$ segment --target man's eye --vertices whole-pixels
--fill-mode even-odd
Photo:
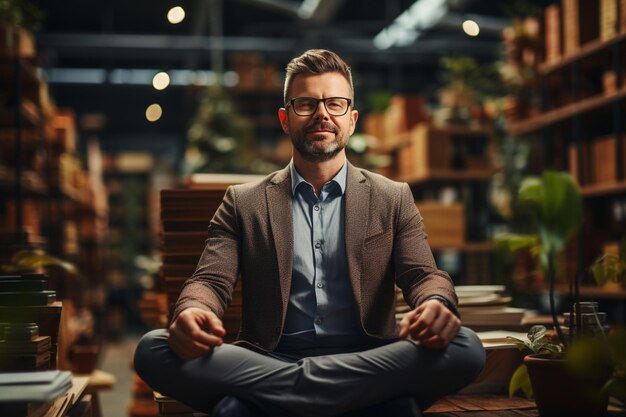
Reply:
[[[310,109],[314,107],[316,105],[311,101],[302,101],[298,103],[298,108],[303,109]]]

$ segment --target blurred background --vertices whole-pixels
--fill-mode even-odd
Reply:
[[[457,285],[492,285],[507,305],[547,315],[546,280],[533,251],[511,253],[498,247],[493,238],[505,232],[534,232],[537,221],[531,210],[517,202],[517,190],[523,177],[550,169],[567,171],[582,189],[585,222],[576,240],[565,249],[559,269],[565,300],[568,281],[604,253],[617,253],[624,234],[625,201],[623,117],[626,4],[621,0],[568,1],[532,0],[211,0],[109,1],[105,2],[0,0],[0,226],[3,264],[14,271],[44,272],[66,311],[70,337],[66,345],[100,345],[95,365],[113,372],[127,372],[133,344],[144,331],[167,325],[169,310],[183,281],[193,270],[202,247],[205,229],[226,185],[246,181],[284,167],[291,159],[291,144],[280,128],[276,112],[283,104],[284,69],[289,60],[312,47],[335,50],[353,69],[356,108],[361,114],[347,152],[352,163],[409,184],[426,222],[437,263],[451,274]],[[586,275],[582,280],[615,322],[624,323],[624,286],[605,290]],[[140,406],[128,400],[104,415],[141,415]],[[522,328],[519,310],[511,323],[476,322],[476,328]],[[116,389],[132,396],[134,379],[119,375]],[[39,259],[17,265],[15,253],[38,253]],[[171,191],[195,190],[201,194],[167,194]],[[193,198],[201,195],[206,207]]]

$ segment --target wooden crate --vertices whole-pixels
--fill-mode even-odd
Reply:
[[[451,141],[449,136],[441,131],[431,129],[427,124],[419,124],[410,130],[408,143],[399,150],[398,163],[398,175],[402,178],[410,177],[415,178],[427,177],[432,170],[445,170],[450,168],[451,162]]]
[[[463,203],[458,203],[446,204],[430,201],[425,201],[421,202],[415,202],[424,220],[425,229],[428,234],[428,241],[432,249],[452,248],[462,246],[465,242],[465,208]]]

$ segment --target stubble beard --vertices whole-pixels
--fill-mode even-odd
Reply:
[[[299,132],[291,134],[291,138],[293,146],[304,159],[311,162],[324,162],[332,159],[344,149],[347,143],[347,134],[341,131],[335,126],[326,122],[317,122],[308,125]],[[315,138],[309,139],[306,136],[308,132],[313,131],[318,129],[329,130],[335,135],[334,140],[324,148],[320,147],[318,142]]]

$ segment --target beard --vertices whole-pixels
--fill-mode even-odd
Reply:
[[[347,133],[343,132],[332,123],[316,121],[304,127],[301,131],[291,134],[291,140],[294,147],[303,158],[311,162],[321,162],[329,160],[334,157],[344,149],[347,143],[348,137]],[[307,138],[307,134],[316,130],[325,130],[334,134],[334,138],[331,142],[327,144],[321,140],[317,141],[314,135],[311,139]]]

